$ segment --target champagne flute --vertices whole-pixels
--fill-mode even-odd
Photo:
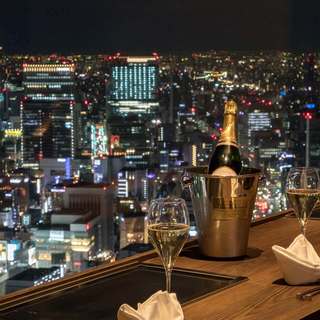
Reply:
[[[152,200],[151,202],[147,218],[148,226],[148,234],[152,244],[154,246],[160,257],[165,270],[166,278],[166,288],[167,292],[171,292],[171,274],[176,259],[183,247],[188,237],[190,225],[189,219],[189,215],[185,201],[180,198],[169,197]]]
[[[312,211],[320,197],[320,181],[318,171],[318,169],[309,167],[299,167],[295,168],[291,168],[288,174],[286,182],[286,192],[290,203],[293,208],[298,219],[301,227],[301,232],[305,237],[306,227],[307,221],[310,216]]]

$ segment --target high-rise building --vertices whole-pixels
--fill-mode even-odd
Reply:
[[[74,184],[66,187],[63,197],[64,207],[72,209],[87,209],[91,211],[93,215],[100,217],[101,225],[99,240],[96,244],[99,249],[113,249],[113,229],[114,207],[114,189],[112,185],[104,184],[79,184]]]
[[[260,112],[259,110],[255,110],[254,112],[249,113],[248,118],[248,128],[249,144],[251,147],[253,137],[253,133],[256,132],[267,131],[271,129],[271,118],[269,113],[267,112]]]
[[[24,166],[37,166],[39,160],[43,158],[75,158],[76,138],[74,125],[76,121],[77,114],[76,109],[74,87],[74,65],[69,62],[58,63],[49,62],[47,63],[27,63],[23,64],[23,83],[25,90],[25,96],[20,109],[22,137],[22,160]]]
[[[12,174],[0,177],[0,225],[6,227],[12,228],[21,226],[25,213],[28,211],[30,191],[30,180],[28,176],[24,174]]]
[[[131,167],[126,167],[118,172],[117,187],[117,194],[118,198],[124,198],[131,197],[137,199],[141,201],[150,200],[152,197],[155,189],[153,181],[155,177],[155,173],[151,171],[147,170],[141,170]]]
[[[159,105],[157,99],[158,66],[158,58],[157,54],[152,56],[140,57],[117,57],[113,62],[111,68],[111,84],[108,102],[112,107],[114,112],[124,115],[130,113],[137,113],[141,114],[146,113],[151,113]]]
[[[112,60],[110,74],[110,78],[107,96],[107,100],[109,112],[107,122],[107,131],[109,135],[118,137],[119,146],[126,154],[126,160],[129,165],[144,168],[148,167],[150,159],[150,150],[154,145],[154,139],[153,130],[155,125],[152,121],[159,106],[159,101],[157,93],[159,72],[158,61],[159,57],[156,54],[152,56],[126,57],[118,56]],[[109,139],[110,147],[112,139]]]
[[[101,156],[105,156],[107,153],[107,139],[105,127],[103,124],[99,123],[94,123],[92,124],[91,125],[91,156],[94,158]]]

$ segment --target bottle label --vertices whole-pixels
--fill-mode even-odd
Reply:
[[[222,166],[218,168],[212,172],[212,175],[215,176],[237,176],[236,172],[231,168],[227,166]]]

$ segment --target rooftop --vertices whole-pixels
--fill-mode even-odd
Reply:
[[[97,184],[82,182],[77,182],[79,183],[71,184],[66,184],[65,187],[68,188],[88,188],[97,189],[101,189],[101,188],[106,190],[107,189],[112,188],[112,185],[107,183],[101,183]]]
[[[87,209],[83,209],[79,208],[80,209],[70,208],[62,208],[61,210],[57,211],[52,211],[48,213],[51,215],[76,215],[83,216],[88,214],[91,213],[91,210]]]
[[[53,267],[49,268],[34,268],[26,269],[26,270],[22,272],[17,274],[11,278],[7,279],[10,281],[10,280],[31,281],[35,281],[42,278],[42,277],[50,274],[55,271],[59,269],[59,267]]]

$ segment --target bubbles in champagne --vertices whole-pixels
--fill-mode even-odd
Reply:
[[[189,226],[185,224],[176,224],[164,223],[155,224],[149,225],[148,229],[148,233],[151,241],[153,245],[158,252],[161,258],[164,265],[170,270],[173,266],[176,258],[179,254],[182,248],[188,237],[189,230]]]
[[[320,190],[316,189],[291,189],[287,190],[287,195],[291,205],[294,209],[297,216],[301,224],[304,225],[309,217],[314,207],[318,200],[320,200]]]

